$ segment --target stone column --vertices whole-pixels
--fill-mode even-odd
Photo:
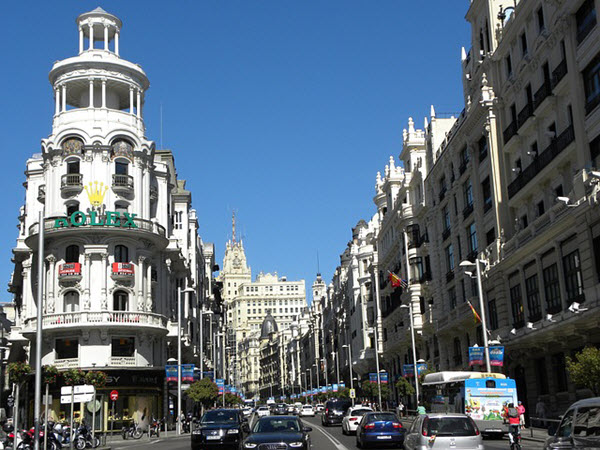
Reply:
[[[150,219],[150,174],[148,170],[143,170],[143,194],[144,192],[142,213],[144,219]]]
[[[106,85],[107,81],[104,77],[101,82],[102,82],[102,101],[101,106],[103,109],[106,108]]]
[[[130,114],[132,114],[133,116],[134,110],[134,92],[133,94],[134,89],[133,86],[131,86],[129,87],[130,99]]]
[[[56,271],[56,259],[53,255],[49,255],[46,259],[49,264],[49,280],[47,284],[47,292],[46,313],[50,314],[54,313],[55,309],[55,293]]]
[[[104,50],[107,51],[109,50],[108,39],[108,25],[105,24],[104,27]]]
[[[118,57],[119,55],[119,35],[120,33],[118,29],[117,29],[115,33],[115,53]]]
[[[94,32],[93,25],[91,22],[89,25],[89,50],[93,50],[94,46]]]
[[[61,93],[62,110],[63,112],[66,111],[66,83],[61,85],[62,95]]]
[[[83,296],[84,304],[83,310],[90,310],[91,303],[90,296],[91,274],[91,255],[86,253],[84,256],[84,283]]]
[[[137,89],[137,109],[136,114],[139,119],[141,116],[141,90],[139,89]]]
[[[58,115],[60,112],[60,89],[57,85],[54,90],[55,90],[55,115]]]
[[[107,283],[109,266],[108,263],[108,253],[102,253],[101,256],[102,262],[101,285],[101,310],[108,310],[107,289]]]
[[[94,107],[94,82],[93,78],[90,78],[89,81],[89,107],[92,108]]]
[[[149,313],[153,311],[152,290],[152,265],[150,260],[147,260],[146,273],[146,309]]]
[[[83,27],[80,26],[79,29],[79,54],[81,54],[84,50],[84,38]]]
[[[144,256],[138,256],[138,261],[136,273],[137,302],[137,311],[144,311],[145,309],[143,293],[144,281],[144,262],[147,258]]]

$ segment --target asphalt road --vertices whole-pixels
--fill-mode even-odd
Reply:
[[[312,427],[313,431],[310,433],[313,450],[352,450],[357,449],[354,436],[346,436],[342,434],[341,427],[322,427],[320,417],[318,416],[314,418],[302,418],[306,425]],[[156,449],[165,450],[190,450],[190,434],[173,438],[170,431],[168,438],[161,437],[160,439],[154,438],[148,442],[146,434],[140,441],[123,441],[119,438],[112,442],[107,442],[114,450],[135,450],[133,449],[146,450]],[[507,438],[500,440],[484,440],[485,449],[495,450],[496,449],[509,450],[509,443]],[[543,443],[523,440],[522,444],[522,448],[527,450],[532,449],[543,449]]]

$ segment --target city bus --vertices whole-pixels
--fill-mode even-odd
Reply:
[[[517,391],[515,381],[500,373],[489,373],[461,371],[446,371],[426,374],[423,383],[423,399],[429,406],[430,412],[463,413],[469,415],[475,422],[483,435],[502,435],[508,432],[508,425],[502,416],[504,407],[510,403],[517,405]]]

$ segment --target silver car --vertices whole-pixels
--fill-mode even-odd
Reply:
[[[434,413],[418,416],[405,436],[404,443],[405,450],[422,450],[455,448],[460,449],[484,450],[483,440],[480,432],[473,420],[469,417],[463,414],[451,414]]]

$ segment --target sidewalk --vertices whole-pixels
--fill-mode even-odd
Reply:
[[[190,433],[186,433],[178,436],[175,430],[167,432],[169,433],[165,436],[164,432],[161,432],[161,436],[158,438],[154,436],[149,440],[146,433],[139,439],[128,439],[124,440],[121,435],[116,434],[111,438],[107,436],[106,443],[105,445],[98,448],[98,450],[114,450],[145,447],[156,444],[160,442],[176,440],[190,440]]]

